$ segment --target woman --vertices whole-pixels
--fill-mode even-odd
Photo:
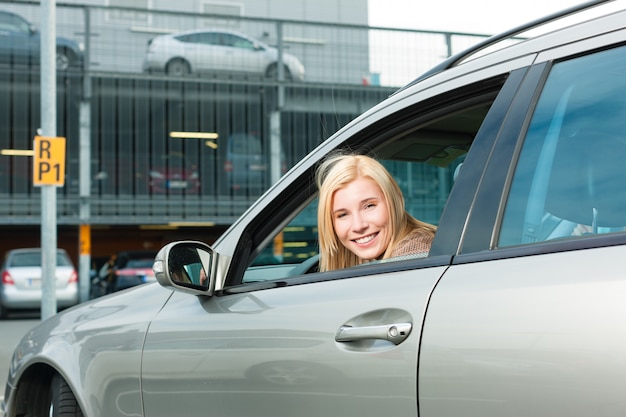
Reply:
[[[380,162],[368,156],[353,154],[334,154],[329,157],[318,167],[316,179],[319,192],[318,219],[318,229],[320,245],[320,271],[326,271],[349,267],[371,261],[429,251],[436,230],[435,226],[417,220],[406,211],[402,193],[397,183]]]

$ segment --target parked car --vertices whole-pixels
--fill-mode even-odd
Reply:
[[[200,29],[171,34],[160,35],[149,40],[143,67],[144,72],[164,72],[169,75],[182,76],[192,73],[226,73],[255,74],[276,80],[278,73],[279,54],[277,49],[250,37],[245,34],[227,30],[216,30]],[[283,52],[282,57],[285,80],[303,81],[305,72],[304,67],[295,56]]]
[[[200,190],[200,181],[197,164],[192,162],[182,154],[173,152],[162,156],[152,165],[148,175],[149,179],[150,191],[155,194],[178,194],[182,193],[191,194],[197,194]]]
[[[0,64],[19,65],[39,65],[41,51],[40,53],[41,36],[39,31],[28,21],[21,16],[12,12],[0,10]],[[56,67],[58,71],[66,71],[72,68],[82,68],[84,56],[84,44],[62,37],[57,37],[56,42]]]
[[[260,194],[268,188],[272,181],[271,165],[268,159],[269,152],[265,150],[260,132],[238,132],[228,135],[223,142],[219,141],[218,151],[222,160],[224,175],[224,190],[227,194],[234,192],[243,191]],[[281,149],[279,175],[286,174],[286,162],[284,154]]]
[[[603,9],[586,3],[560,15],[575,14],[577,23],[556,28],[563,21],[554,16],[500,35],[444,62],[352,121],[317,147],[268,190],[211,247],[201,242],[173,242],[162,248],[153,265],[159,284],[148,284],[70,309],[30,330],[18,346],[12,361],[2,408],[7,415],[45,415],[52,409],[85,416],[194,416],[208,414],[224,416],[405,416],[577,416],[626,414],[624,395],[626,338],[621,326],[626,320],[624,253],[626,249],[626,138],[623,127],[626,116],[626,9],[586,19],[586,11]],[[431,193],[407,196],[406,206],[417,218],[439,225],[428,257],[385,260],[329,272],[317,272],[317,256],[310,254],[299,263],[276,263],[287,249],[282,232],[303,226],[306,213],[315,213],[317,191],[312,179],[319,162],[338,149],[374,155],[395,173],[404,172],[435,183]],[[525,31],[540,32],[541,23],[553,23],[549,32],[528,38]],[[269,249],[275,255],[269,265],[255,261]],[[183,268],[191,282],[176,281],[172,274]],[[418,183],[405,182],[405,193]]]
[[[41,309],[43,272],[42,265],[42,251],[38,248],[25,248],[11,250],[5,253],[0,272],[1,276],[0,291],[0,318],[7,318],[11,311],[37,310]],[[78,303],[78,277],[77,272],[71,260],[65,250],[57,249],[55,274],[56,278],[56,289],[55,293],[57,306],[61,308],[69,307]]]
[[[123,251],[112,255],[100,268],[96,275],[91,279],[90,294],[90,299],[96,298],[101,296],[156,280],[152,267],[156,253],[156,251],[137,250],[139,251]]]

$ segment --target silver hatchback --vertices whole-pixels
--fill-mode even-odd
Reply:
[[[0,318],[5,318],[13,310],[33,310],[41,308],[42,292],[42,253],[40,248],[13,249],[6,253],[0,271],[1,276],[0,293]],[[72,306],[78,303],[78,276],[75,268],[67,253],[62,249],[58,249],[56,257],[56,295],[57,305],[62,308]]]
[[[304,66],[295,56],[284,52],[280,60],[278,50],[265,44],[242,33],[224,30],[210,30],[202,29],[157,36],[149,41],[143,67],[144,72],[164,72],[170,75],[183,76],[191,73],[254,74],[258,76],[277,79],[279,62],[283,62],[284,76],[285,80],[302,81],[305,73]]]
[[[48,415],[51,409],[66,416],[243,416],[476,417],[625,416],[626,278],[624,258],[626,251],[626,133],[626,9],[607,11],[590,17],[584,12],[602,10],[587,3],[562,13],[560,18],[579,10],[570,26],[553,16],[542,22],[562,25],[537,36],[540,21],[505,33],[448,60],[360,116],[320,144],[267,191],[213,244],[185,241],[169,243],[157,254],[153,268],[158,281],[72,308],[32,329],[21,341],[11,364],[3,408],[8,415]],[[376,156],[398,180],[411,215],[438,226],[428,256],[391,258],[328,272],[319,272],[316,238],[317,189],[313,179],[320,162],[338,149]]]

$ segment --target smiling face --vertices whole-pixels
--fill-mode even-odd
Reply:
[[[334,192],[332,204],[333,222],[335,232],[339,240],[343,245],[360,258],[366,260],[373,260],[379,258],[385,251],[390,241],[390,230],[388,206],[380,187],[372,180],[368,178],[360,177]]]

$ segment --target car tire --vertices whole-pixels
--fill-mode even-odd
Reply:
[[[73,65],[75,61],[73,53],[67,49],[63,48],[58,48],[56,52],[56,66],[58,71],[63,72],[67,71]]]
[[[1,304],[0,305],[0,320],[4,320],[8,318],[9,312],[7,308]]]
[[[191,70],[189,64],[184,59],[177,58],[168,62],[166,66],[166,74],[174,76],[184,76],[190,74]]]
[[[266,77],[273,80],[277,80],[278,78],[278,71],[277,67],[278,67],[276,63],[274,63],[269,66],[266,71]],[[288,81],[292,81],[292,77],[290,72],[287,66],[284,66],[284,79]]]
[[[48,415],[52,417],[83,417],[83,414],[77,401],[68,384],[60,375],[57,374],[53,376],[51,382],[50,403]]]

